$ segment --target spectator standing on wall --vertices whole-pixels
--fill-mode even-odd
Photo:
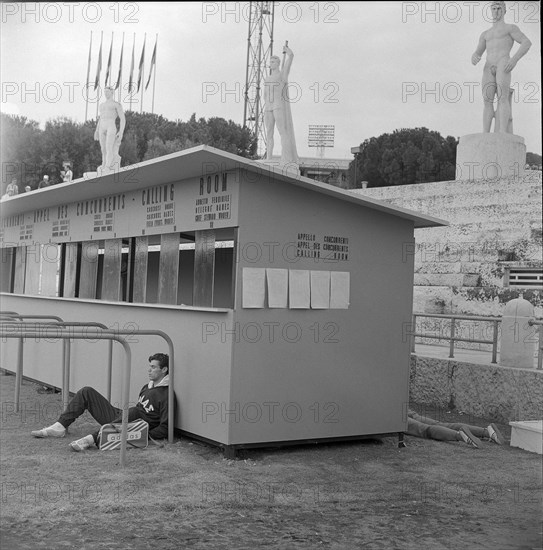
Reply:
[[[9,183],[6,189],[6,194],[10,196],[13,196],[18,194],[19,193],[19,189],[17,183],[17,178],[12,178],[10,185]]]
[[[38,185],[38,189],[40,189],[51,186],[50,185],[49,175],[44,175],[42,180],[40,181]]]
[[[62,178],[63,178],[63,182],[71,182],[73,178],[73,173],[69,164],[66,164],[65,169],[65,170],[61,172]]]

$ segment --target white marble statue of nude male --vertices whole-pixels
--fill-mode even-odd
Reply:
[[[477,65],[486,49],[487,56],[483,71],[482,84],[482,89],[484,105],[483,116],[483,132],[490,132],[492,120],[496,116],[494,132],[512,133],[510,124],[511,114],[510,92],[511,72],[519,60],[527,53],[531,46],[531,42],[520,30],[516,25],[505,23],[504,18],[506,10],[505,1],[496,1],[491,4],[493,22],[492,27],[482,33],[476,50],[472,56],[472,64]],[[514,42],[518,42],[520,46],[514,56],[510,56]],[[494,113],[493,100],[497,96],[497,109]]]
[[[120,158],[118,155],[120,145],[124,132],[126,122],[124,112],[121,104],[113,100],[113,89],[106,86],[105,91],[106,101],[101,104],[99,108],[99,118],[96,130],[94,135],[94,139],[100,142],[102,157],[102,164],[99,169],[107,171],[114,170],[116,164],[120,165]],[[120,127],[117,129],[116,121],[117,117],[120,119]]]

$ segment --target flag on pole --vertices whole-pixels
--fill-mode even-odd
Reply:
[[[87,78],[87,87],[89,83],[90,69],[91,61],[92,43],[92,30],[91,32],[90,42],[89,51],[88,61]]]
[[[135,34],[134,36],[133,47],[131,59],[130,73],[129,78],[129,85],[128,91],[132,93],[133,81],[134,62],[135,60]]]
[[[137,91],[139,92],[142,81],[143,75],[144,60],[145,54],[145,40],[144,38],[144,42],[141,56],[139,66],[139,72],[137,86]]]
[[[122,74],[123,55],[124,49],[124,34],[123,32],[123,36],[122,47],[120,57],[119,68],[117,80],[115,88],[116,90],[120,86]]]
[[[113,36],[113,32],[110,46],[110,50],[109,54],[107,67],[106,72],[105,83],[106,87],[109,83],[110,74],[111,68],[112,56]]]
[[[88,92],[90,73],[91,60],[92,44],[93,31],[91,30],[90,42],[89,49],[88,64],[87,68],[85,96],[86,96],[85,103],[86,103],[85,112],[85,123],[87,119],[88,107]]]
[[[96,73],[94,89],[95,90],[98,88],[99,84],[100,76],[102,65],[102,47],[103,33],[102,33],[99,53],[97,67],[97,73]]]
[[[151,78],[153,71],[154,66],[155,68],[156,61],[157,45],[158,37],[157,37],[155,42],[155,46],[153,52],[150,65],[150,69],[147,83],[145,87],[145,91],[148,88]]]

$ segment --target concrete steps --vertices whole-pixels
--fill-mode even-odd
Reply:
[[[446,220],[451,224],[447,227],[419,229],[414,232],[416,241],[414,288],[414,311],[444,313],[450,312],[480,315],[500,315],[505,303],[518,295],[518,290],[504,287],[505,267],[511,265],[539,267],[543,264],[541,236],[542,232],[542,197],[541,172],[529,172],[522,178],[503,179],[496,181],[450,181],[381,188],[360,189],[355,192],[404,208],[413,210]],[[528,296],[536,308],[536,315],[543,315],[542,290],[529,290]]]
[[[485,197],[498,197],[498,199],[491,198],[492,203],[499,201],[504,192],[509,195],[512,191],[517,195],[522,194],[524,199],[541,193],[541,172],[533,171],[522,178],[513,180],[503,179],[497,181],[479,180],[470,182],[464,181],[450,181],[434,182],[401,186],[362,189],[352,190],[357,193],[370,195],[375,198],[382,198],[386,200],[392,200],[403,197],[411,200],[422,199],[426,200],[430,197],[435,197],[435,200],[445,200],[450,196],[455,203],[459,198],[467,197],[475,202],[485,202]]]

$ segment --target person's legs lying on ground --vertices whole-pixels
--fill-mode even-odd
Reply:
[[[462,423],[439,423],[438,425],[457,431],[464,429],[468,430],[479,439],[487,439],[497,444],[502,445],[504,441],[504,439],[501,433],[495,424],[491,424],[485,428],[473,425]]]
[[[420,423],[434,426],[437,425],[448,428],[457,432],[464,428],[466,428],[475,436],[479,439],[487,439],[500,445],[504,444],[504,438],[497,426],[493,423],[485,428],[464,423],[455,423],[441,422],[427,416],[420,415],[410,410],[408,413],[410,419],[417,421]]]
[[[481,443],[479,439],[473,434],[467,426],[462,426],[457,430],[446,427],[437,423],[429,425],[419,421],[409,416],[408,421],[408,425],[407,434],[412,436],[443,441],[463,441],[471,446],[478,448]]]

